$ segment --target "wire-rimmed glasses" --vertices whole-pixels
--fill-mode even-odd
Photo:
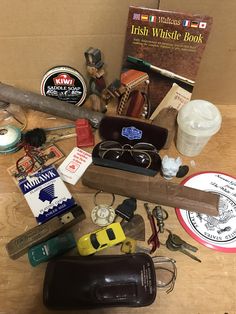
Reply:
[[[122,145],[118,142],[114,141],[103,141],[99,146],[99,154],[100,158],[103,158],[111,160],[118,161],[125,152],[126,152],[130,153],[137,165],[145,168],[149,168],[152,163],[152,155],[153,153],[157,154],[157,150],[153,144],[142,142],[138,143],[133,146],[129,144],[126,144]]]

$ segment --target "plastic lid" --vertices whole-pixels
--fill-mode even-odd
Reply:
[[[178,124],[181,129],[182,130],[190,135],[197,136],[211,136],[216,133],[220,129],[222,120],[221,114],[217,107],[211,103],[207,101],[203,100],[193,100],[188,103],[181,108],[178,114],[177,119]]]

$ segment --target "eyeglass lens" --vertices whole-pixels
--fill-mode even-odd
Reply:
[[[110,159],[111,160],[118,160],[125,152],[129,152],[132,156],[134,160],[138,165],[146,168],[149,167],[152,161],[152,156],[151,158],[150,153],[152,153],[156,152],[156,151],[155,147],[151,144],[147,143],[140,143],[136,144],[132,147],[131,145],[127,144],[126,144],[122,146],[119,142],[111,141],[105,141],[100,144],[99,151],[99,156],[102,158]]]

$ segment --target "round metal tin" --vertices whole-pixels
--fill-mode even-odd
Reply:
[[[176,207],[176,214],[182,226],[190,236],[200,243],[211,249],[229,253],[236,253],[236,178],[224,173],[218,172],[201,172],[187,178],[181,184],[185,186],[215,193],[220,195],[219,210],[219,216],[210,216],[194,212],[187,211]]]
[[[86,83],[82,75],[76,70],[70,67],[66,66],[59,66],[51,69],[45,74],[42,80],[41,85],[41,95],[47,96],[70,103],[74,104],[78,106],[82,105],[87,95],[87,90]]]

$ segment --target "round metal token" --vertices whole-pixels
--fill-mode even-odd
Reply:
[[[102,204],[95,206],[92,211],[91,214],[92,221],[96,224],[100,226],[106,226],[110,224],[114,221],[115,217],[115,211],[112,206],[105,204]]]
[[[188,234],[195,239],[195,240],[209,248],[227,253],[236,252],[236,178],[224,173],[216,172],[202,172],[189,177],[180,184],[189,187],[211,192],[220,195],[219,208],[219,216],[209,216],[205,214],[187,211],[183,209],[177,208],[176,211],[177,216],[181,224]]]
[[[41,95],[47,96],[70,103],[74,104],[78,106],[82,105],[87,95],[87,90],[86,83],[82,75],[76,70],[70,67],[66,66],[59,66],[51,69],[45,74],[42,80],[41,85]]]

